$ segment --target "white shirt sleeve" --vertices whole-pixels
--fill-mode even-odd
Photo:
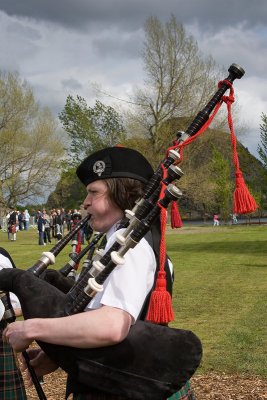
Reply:
[[[0,255],[0,270],[4,268],[13,268],[13,267],[9,259],[3,255],[1,253]],[[21,306],[18,298],[15,294],[10,292],[10,297],[11,303],[14,309],[21,308]]]
[[[96,295],[92,300],[86,309],[94,309],[98,308],[102,305],[105,305],[121,309],[127,311],[132,317],[134,322],[135,322],[141,310],[147,295],[150,291],[153,285],[156,266],[156,259],[152,248],[147,241],[143,238],[136,246],[134,249],[130,249],[124,256],[125,261],[123,265],[118,265],[103,284],[104,290]],[[107,244],[106,249],[108,249],[116,239],[116,231],[108,241]]]

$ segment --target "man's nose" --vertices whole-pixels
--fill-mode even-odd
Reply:
[[[91,200],[89,195],[88,194],[83,203],[84,210],[85,209],[87,209],[91,204]]]

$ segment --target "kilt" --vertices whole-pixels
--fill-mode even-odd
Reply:
[[[188,381],[180,390],[171,396],[168,400],[196,400],[192,389],[191,388],[190,382]]]
[[[2,340],[2,335],[3,329],[0,328],[0,400],[27,400],[23,379],[21,373],[16,363],[16,358],[12,349],[10,345]]]
[[[73,400],[127,400],[127,399],[117,396],[98,392],[97,394],[90,393],[74,394],[73,396]],[[190,385],[190,384],[189,380],[179,391],[171,396],[168,400],[196,400],[196,399]]]

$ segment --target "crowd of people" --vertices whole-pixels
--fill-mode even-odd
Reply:
[[[46,245],[52,242],[52,237],[59,241],[68,232],[72,229],[73,224],[74,224],[83,217],[84,211],[81,204],[80,209],[70,209],[66,212],[64,208],[52,209],[48,211],[45,209],[39,209],[30,215],[27,209],[23,211],[19,211],[14,208],[10,208],[6,216],[7,232],[8,240],[15,241],[17,240],[17,232],[22,231],[28,231],[30,224],[30,219],[32,216],[33,226],[37,228],[38,234],[38,245]],[[86,226],[82,231],[82,243],[87,236]]]

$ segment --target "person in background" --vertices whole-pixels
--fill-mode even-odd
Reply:
[[[9,225],[9,221],[11,210],[8,210],[8,211],[5,218],[6,218],[7,230],[8,241],[9,239],[10,241],[10,232]]]
[[[44,238],[45,224],[46,222],[43,216],[43,214],[39,214],[39,216],[37,220],[37,227],[39,235],[38,238],[38,244],[41,245],[47,245],[44,242]]]
[[[237,224],[238,223],[237,216],[234,212],[232,215],[232,224]]]
[[[57,209],[53,216],[53,221],[54,233],[54,237],[55,237],[59,240],[63,239],[62,238],[62,225],[61,210],[59,209]]]
[[[68,233],[71,229],[72,219],[72,210],[68,210],[68,212],[67,212],[65,217]]]
[[[61,225],[60,229],[61,229],[62,236],[64,236],[64,228],[66,221],[66,213],[64,208],[61,208],[60,213],[61,221]]]
[[[55,209],[51,209],[50,212],[50,223],[52,238],[55,238],[55,229],[56,229],[54,221],[55,221],[56,211]]]
[[[23,218],[24,230],[27,231],[29,229],[30,215],[27,209],[25,209],[24,212],[24,220]]]
[[[82,233],[82,243],[83,245],[85,241],[88,242],[91,236],[92,232],[89,221],[83,228]],[[81,215],[82,220],[87,214],[86,209],[85,211],[84,206],[82,203],[80,206],[79,212]]]
[[[8,237],[9,239],[11,234],[11,241],[16,241],[16,235],[18,223],[18,215],[16,209],[13,209],[12,207],[10,214],[9,213],[8,226],[8,230],[10,235]]]
[[[213,221],[213,226],[219,226],[219,218],[218,214],[214,214]]]
[[[24,228],[23,221],[24,215],[22,211],[19,211],[18,214],[18,226],[20,231],[22,231]]]
[[[51,237],[50,232],[51,228],[50,223],[50,217],[46,212],[46,210],[44,210],[43,217],[44,221],[45,219],[44,232],[44,244],[46,245],[48,242],[51,243]]]

